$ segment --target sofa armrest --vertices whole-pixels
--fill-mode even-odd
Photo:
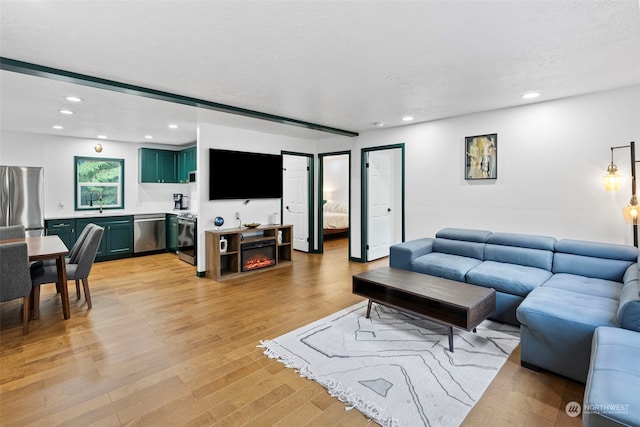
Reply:
[[[403,269],[406,270],[410,270],[410,263],[416,258],[429,253],[432,252],[434,238],[423,238],[409,241],[390,246],[390,267]]]

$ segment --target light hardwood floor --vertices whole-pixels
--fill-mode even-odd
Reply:
[[[51,284],[42,288],[40,319],[31,323],[29,336],[22,337],[20,301],[2,303],[0,315],[0,426],[117,426],[121,425],[168,426],[377,426],[355,410],[346,411],[344,405],[328,395],[322,387],[263,355],[258,341],[276,337],[362,300],[351,293],[351,277],[354,273],[389,264],[387,259],[365,264],[347,261],[346,239],[327,240],[324,255],[295,253],[293,266],[221,283],[195,276],[195,269],[169,253],[94,264],[90,280],[93,308],[87,311],[85,300],[76,301],[74,287],[70,281],[71,319],[63,322],[60,303]],[[465,421],[465,426],[581,426],[580,418],[569,418],[564,409],[568,401],[582,402],[584,385],[544,372],[533,372],[519,366],[519,350],[514,352]]]

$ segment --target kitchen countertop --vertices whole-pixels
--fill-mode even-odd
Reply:
[[[65,213],[50,215],[45,215],[45,220],[75,219],[99,217],[128,216],[155,214],[168,214],[195,213],[188,210],[141,210],[137,211],[131,210],[104,210],[102,214],[97,211],[80,211],[69,213]]]

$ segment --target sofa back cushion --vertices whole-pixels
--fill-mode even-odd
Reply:
[[[479,259],[483,261],[484,249],[486,245],[486,240],[491,233],[490,231],[452,228],[445,228],[436,233],[436,238],[433,244],[433,252],[437,252]]]
[[[640,332],[640,283],[637,279],[627,282],[623,288],[620,297],[619,307],[617,313],[617,320],[620,326],[624,328]]]
[[[487,243],[484,255],[484,260],[507,263],[539,268],[551,271],[553,262],[553,251],[556,239],[552,237],[521,234],[496,232],[488,236]]]
[[[630,265],[635,263],[638,257],[638,249],[632,246],[564,239],[556,242],[552,273],[567,273],[619,282],[623,282],[624,275]]]

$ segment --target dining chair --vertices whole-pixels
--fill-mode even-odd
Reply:
[[[76,294],[78,299],[80,299],[80,281],[82,281],[86,301],[89,309],[92,307],[88,278],[103,235],[104,228],[91,223],[89,229],[86,233],[76,252],[66,260],[66,264],[67,280],[74,280],[76,285]],[[66,286],[66,284],[60,284],[56,283],[58,278],[56,265],[47,265],[43,275],[33,279],[33,318],[37,319],[39,315],[40,285],[48,283],[54,283],[58,286]]]
[[[67,255],[65,258],[68,264],[71,259],[77,260],[78,253],[86,238],[90,231],[95,227],[97,227],[97,225],[93,223],[90,223],[85,226]],[[56,261],[52,259],[42,261],[44,266],[56,266]]]
[[[27,246],[25,242],[10,243],[0,244],[0,301],[4,302],[20,298],[23,298],[23,335],[27,335],[29,326],[29,304],[32,287],[29,265],[29,260]]]
[[[23,238],[27,235],[26,234],[25,227],[22,225],[14,225],[10,226],[0,226],[0,240],[10,239]]]

